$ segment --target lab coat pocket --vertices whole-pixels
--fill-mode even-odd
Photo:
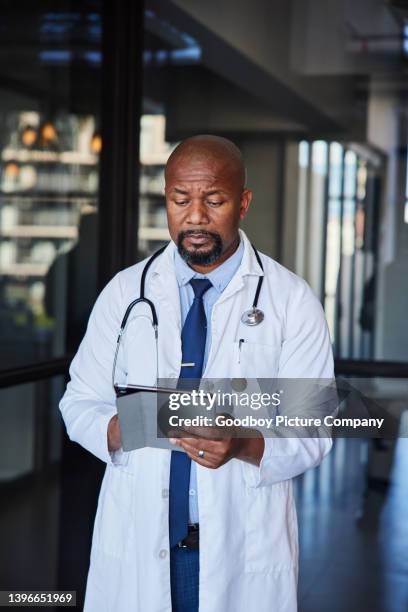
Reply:
[[[239,340],[236,344],[236,354],[241,376],[248,378],[274,378],[277,374],[279,366],[279,360],[281,349],[281,345],[273,345],[257,342],[252,342],[245,340]]]
[[[296,510],[290,487],[290,483],[285,481],[271,486],[255,488],[249,486],[246,491],[246,504],[247,516],[245,536],[245,573],[251,573],[255,572],[268,573],[291,570],[298,565],[298,543]]]

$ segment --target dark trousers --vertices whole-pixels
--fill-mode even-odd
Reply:
[[[186,548],[176,548],[171,549],[170,566],[171,583],[172,605],[172,612],[198,612],[199,598],[199,550]]]

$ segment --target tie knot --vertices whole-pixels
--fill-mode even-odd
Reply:
[[[192,279],[191,278],[190,283],[193,289],[195,296],[195,298],[202,298],[203,295],[212,285],[211,281],[207,279]]]

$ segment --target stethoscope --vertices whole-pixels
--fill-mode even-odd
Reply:
[[[156,258],[161,255],[168,245],[166,244],[153,254],[146,263],[141,275],[140,288],[140,297],[132,301],[127,308],[121,324],[117,340],[112,372],[112,385],[116,392],[117,388],[115,378],[116,366],[118,354],[122,337],[124,333],[129,316],[134,307],[138,304],[143,303],[149,306],[151,313],[151,321],[154,333],[156,346],[156,370],[158,373],[158,321],[157,312],[154,303],[149,299],[145,297],[145,287],[147,272]],[[244,312],[241,317],[241,322],[248,326],[255,326],[260,324],[264,319],[264,312],[257,307],[264,277],[262,274],[258,280],[253,302],[252,307]],[[258,263],[263,273],[264,270],[261,259],[257,250],[253,244],[251,244]]]

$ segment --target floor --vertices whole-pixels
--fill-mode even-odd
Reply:
[[[59,492],[58,477],[53,473],[45,479],[35,479],[29,482],[21,481],[18,486],[10,487],[0,487],[0,540],[1,544],[0,565],[0,590],[26,590],[55,589],[57,580]]]
[[[356,439],[337,439],[333,449],[318,469],[307,472],[295,482],[299,522],[301,556],[299,594],[299,612],[408,612],[408,438],[402,438],[398,442],[394,452],[394,460],[391,485],[386,487],[375,481],[367,488],[367,476],[372,469],[373,462],[381,458],[381,449],[372,455],[372,442]],[[388,453],[384,451],[384,463]]]
[[[332,451],[318,469],[311,470],[295,481],[295,491],[298,507],[301,555],[299,594],[299,612],[408,612],[408,439],[399,439],[396,449],[392,483],[388,488],[378,485],[371,487],[365,496],[367,475],[372,469],[367,462],[371,442],[356,439],[337,439]],[[0,486],[0,540],[2,544],[0,559],[0,588],[52,588],[55,584],[58,532],[57,517],[60,497],[58,479],[51,478],[49,482],[18,490],[2,496]]]

